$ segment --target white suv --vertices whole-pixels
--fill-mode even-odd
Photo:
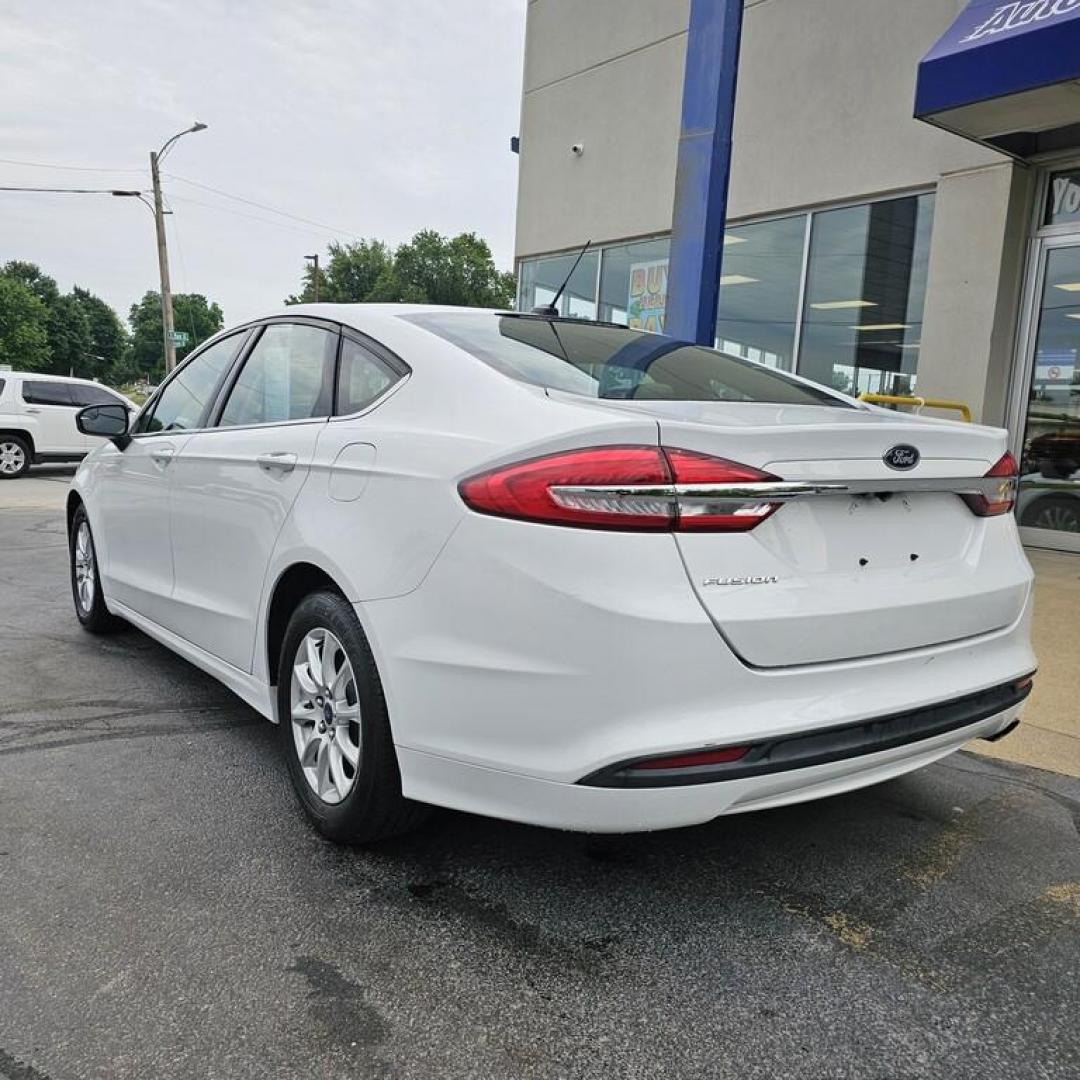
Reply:
[[[98,404],[122,404],[131,411],[132,404],[114,391],[92,381],[38,373],[0,371],[0,479],[11,479],[23,475],[32,463],[77,461],[105,440],[80,433],[75,422],[75,414],[82,407]]]

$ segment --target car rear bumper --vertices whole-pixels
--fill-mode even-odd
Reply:
[[[791,801],[873,782],[923,764],[971,739],[995,733],[1011,721],[1009,701],[998,702],[994,711],[958,718],[956,728],[919,730],[915,748],[884,741],[857,760],[814,761],[811,767],[679,789],[606,789],[582,785],[581,780],[628,762],[719,748],[814,740],[825,733],[934,709],[1021,680],[1037,667],[1030,645],[1030,593],[1013,624],[988,634],[895,654],[766,670],[749,667],[732,652],[694,594],[671,535],[624,534],[616,545],[603,533],[472,517],[466,518],[419,587],[406,595],[355,604],[382,678],[406,793],[419,800],[486,814],[571,828],[620,830],[660,828],[697,821],[776,800]]]
[[[722,815],[772,808],[839,794],[898,777],[947,756],[974,738],[990,738],[1015,726],[1024,705],[1018,704],[964,727],[889,749],[817,765],[780,770],[760,775],[679,786],[641,788],[603,787],[557,782],[480,766],[398,746],[405,796],[418,801],[539,826],[598,833],[632,833],[702,824]]]

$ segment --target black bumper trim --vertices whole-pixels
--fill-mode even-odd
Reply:
[[[593,773],[578,781],[580,785],[611,788],[654,788],[720,782],[824,764],[909,745],[979,723],[1024,701],[1031,692],[1030,677],[1022,678],[954,700],[856,723],[800,734],[790,734],[750,744],[746,755],[734,762],[667,769],[634,769],[638,763],[657,760],[656,756],[620,762]],[[682,750],[669,756],[677,757],[724,748],[720,745]]]

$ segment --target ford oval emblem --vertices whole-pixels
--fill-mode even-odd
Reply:
[[[906,444],[898,444],[888,449],[883,456],[883,461],[889,468],[902,471],[910,470],[918,465],[921,456],[919,451],[916,447]]]

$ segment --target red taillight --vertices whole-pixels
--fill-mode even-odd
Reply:
[[[998,462],[985,474],[986,478],[999,479],[1000,483],[994,486],[993,492],[989,494],[970,494],[961,496],[974,514],[981,517],[996,516],[1009,513],[1014,507],[1019,470],[1016,462],[1011,453],[1006,452]]]
[[[778,479],[759,470],[691,451],[640,446],[611,446],[568,451],[505,466],[463,480],[458,489],[467,506],[481,513],[536,522],[590,528],[648,531],[748,531],[770,515],[779,505],[746,495],[710,492],[710,486],[755,484]]]
[[[735,762],[742,759],[748,753],[749,747],[731,747],[722,749],[705,751],[678,756],[635,762],[627,768],[633,770],[649,770],[678,769]]]
[[[701,496],[679,498],[677,529],[681,531],[749,531],[778,509],[779,503]],[[694,485],[749,484],[776,481],[777,477],[747,466],[702,454],[679,449],[666,449],[665,453],[670,464],[676,485]]]
[[[617,495],[591,496],[560,490],[578,488],[651,485],[660,487],[671,484],[670,472],[658,447],[613,446],[565,452],[513,464],[466,479],[458,487],[463,500],[473,509],[486,514],[546,523],[601,528],[667,531],[671,526],[670,500],[660,497],[651,506],[645,499],[621,500]]]

